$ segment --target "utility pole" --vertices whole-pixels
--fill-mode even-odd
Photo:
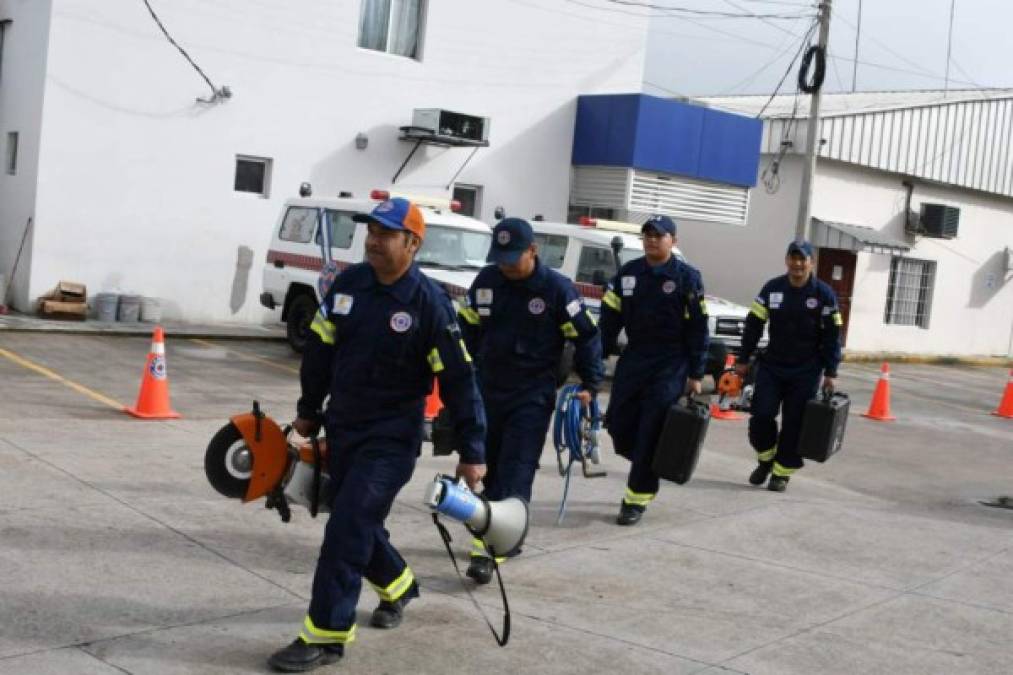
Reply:
[[[811,209],[812,184],[815,172],[817,151],[819,146],[818,132],[819,126],[819,115],[821,92],[822,86],[811,95],[811,102],[806,135],[806,158],[803,167],[799,206],[798,219],[796,229],[796,239],[808,239],[808,234]],[[820,4],[820,28],[818,38],[818,45],[822,50],[825,57],[829,59],[827,48],[831,16],[832,0],[823,0]]]
[[[851,92],[854,93],[857,87],[857,73],[859,57],[859,48],[862,14],[862,0],[858,0],[858,12],[856,28],[855,49],[853,68],[853,74]]]
[[[943,99],[947,96],[951,59],[952,37],[955,6],[956,0],[951,0],[951,4],[949,20],[948,36],[946,61]]]

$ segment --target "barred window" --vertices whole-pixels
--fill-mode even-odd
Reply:
[[[884,320],[886,324],[910,325],[928,329],[930,316],[936,266],[937,262],[898,257],[892,257],[891,268]]]

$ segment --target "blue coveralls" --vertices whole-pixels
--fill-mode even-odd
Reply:
[[[420,448],[425,396],[430,392],[434,373],[438,377],[442,399],[453,414],[462,462],[484,463],[485,417],[472,366],[448,295],[414,265],[392,286],[381,285],[369,264],[356,264],[341,273],[325,297],[312,324],[301,367],[302,396],[297,404],[300,418],[319,419],[323,398],[330,393],[324,418],[329,450],[329,469],[335,492],[314,577],[311,604],[300,637],[312,644],[344,644],[355,637],[355,610],[364,576],[383,600],[393,601],[418,594],[411,569],[390,542],[383,523],[400,488],[410,480]]]
[[[759,357],[749,420],[749,440],[760,462],[773,462],[772,473],[776,476],[789,476],[804,465],[797,448],[805,404],[817,395],[821,374],[835,378],[841,358],[840,327],[842,323],[836,296],[830,286],[812,276],[800,289],[791,285],[786,274],[767,281],[753,302],[746,323],[738,363],[748,363],[763,332],[764,324],[769,320],[769,344]],[[779,435],[776,419],[779,410],[782,416]]]
[[[515,496],[530,501],[533,481],[554,407],[557,385],[556,379],[565,339],[575,343],[575,366],[585,389],[595,394],[603,378],[601,343],[596,325],[570,280],[536,260],[535,271],[523,281],[509,281],[494,264],[481,269],[459,310],[468,348],[475,356],[480,388],[488,421],[486,440],[487,474],[484,480],[485,496],[493,501]],[[482,542],[477,541],[472,555],[483,555]]]
[[[667,263],[652,268],[644,257],[626,263],[609,285],[603,297],[601,323],[605,355],[618,352],[617,340],[621,329],[625,327],[628,343],[617,363],[605,424],[617,452],[632,462],[623,503],[644,507],[653,499],[659,489],[659,478],[651,469],[654,450],[669,408],[685,392],[686,378],[701,379],[704,374],[709,342],[707,309],[701,275],[698,270],[673,256]]]

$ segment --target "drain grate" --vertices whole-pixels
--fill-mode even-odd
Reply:
[[[1013,497],[1007,496],[1000,496],[991,501],[980,501],[981,504],[987,506],[995,508],[1004,508],[1013,510]]]

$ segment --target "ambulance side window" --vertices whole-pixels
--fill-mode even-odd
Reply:
[[[544,264],[553,269],[558,269],[562,267],[568,242],[568,237],[560,235],[555,235],[540,233],[534,233],[534,240],[538,247],[538,254],[539,258]]]
[[[317,226],[317,212],[316,208],[294,207],[288,208],[279,233],[279,238],[283,241],[302,243],[308,243],[312,238]]]
[[[610,279],[616,275],[616,268],[612,251],[608,248],[592,246],[584,244],[581,251],[575,280],[580,283],[598,283],[603,279]]]
[[[327,209],[328,219],[330,223],[331,243],[331,248],[346,249],[351,247],[357,223],[352,220],[353,213]],[[315,241],[319,245],[321,242],[321,234],[318,230]]]

